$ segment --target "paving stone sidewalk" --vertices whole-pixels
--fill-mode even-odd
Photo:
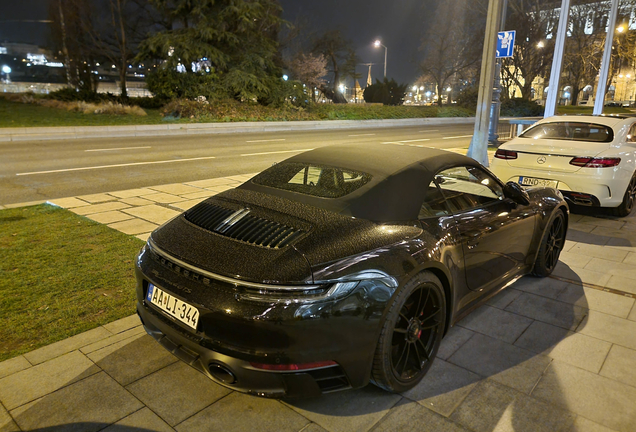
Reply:
[[[572,215],[568,240],[553,278],[523,278],[467,317],[449,332],[428,375],[419,386],[402,394],[389,394],[373,386],[314,399],[286,402],[248,396],[220,387],[167,352],[143,331],[137,316],[128,317],[0,363],[0,431],[36,430],[121,431],[248,431],[333,432],[406,430],[429,431],[583,431],[636,431],[636,215],[621,219]],[[54,204],[144,240],[158,225],[209,196],[240,184],[252,175],[231,177],[53,200]]]

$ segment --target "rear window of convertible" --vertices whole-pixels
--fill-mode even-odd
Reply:
[[[370,181],[372,175],[365,173],[344,168],[298,163],[280,163],[264,171],[252,180],[256,184],[303,194],[325,198],[338,198],[346,195],[358,189]]]
[[[578,122],[554,122],[539,124],[528,129],[519,136],[521,137],[535,139],[546,139],[567,140],[591,142],[609,142],[613,140],[614,135],[612,129],[607,126],[598,124]]]

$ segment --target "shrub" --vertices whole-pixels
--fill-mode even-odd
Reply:
[[[137,106],[122,105],[122,104],[110,102],[102,102],[97,104],[81,101],[67,102],[52,100],[43,100],[39,104],[44,106],[76,112],[80,112],[84,114],[104,114],[125,115],[146,116],[147,114],[144,110]]]
[[[369,86],[364,90],[363,95],[365,102],[370,103],[382,103],[385,105],[402,105],[403,103],[406,92],[407,84],[399,84],[393,79],[389,80],[385,77],[383,81],[376,81],[376,83]]]
[[[146,109],[159,109],[169,102],[169,100],[156,97],[132,97],[127,100],[131,105],[135,105],[141,108]]]
[[[83,102],[78,102],[79,105],[83,113],[87,114],[91,113],[98,114],[132,115],[139,116],[145,116],[148,114],[143,109],[138,106],[123,105],[118,103],[108,102],[96,104],[97,105]]]
[[[180,118],[193,119],[217,122],[230,121],[274,121],[297,120],[312,120],[317,119],[312,114],[301,108],[297,108],[288,104],[278,108],[260,105],[255,103],[242,103],[232,99],[227,99],[207,101],[199,101],[184,99],[179,99],[170,102],[161,109],[161,114],[167,118]]]
[[[521,98],[510,99],[505,100],[501,103],[500,116],[521,117],[543,116],[544,108],[536,103],[536,102]]]
[[[59,109],[87,114],[106,114],[125,115],[146,116],[147,114],[143,109],[138,106],[132,106],[110,101],[94,103],[82,101],[83,100],[66,101],[42,97],[28,93],[22,94],[7,94],[3,95],[4,99],[14,102],[33,104],[55,109]]]
[[[457,105],[461,107],[468,108],[473,110],[477,110],[476,109],[478,98],[478,86],[469,86],[460,91],[457,100]]]
[[[36,95],[32,92],[25,93],[4,93],[0,95],[0,96],[7,100],[12,102],[25,103],[25,104],[30,103],[30,104],[37,103],[38,95]]]
[[[277,79],[270,84],[270,93],[267,97],[261,98],[258,102],[264,105],[280,108],[286,105],[291,105],[295,107],[306,107],[310,105],[311,96],[306,93],[302,83],[294,80],[285,81],[281,79]]]
[[[47,95],[46,98],[51,99],[68,102],[75,101],[94,102],[98,102],[102,101],[108,97],[103,94],[100,94],[96,92],[85,90],[77,90],[71,87],[65,87],[58,90],[52,92]]]
[[[455,106],[442,106],[437,109],[437,117],[470,117],[475,115],[475,110],[467,108]]]

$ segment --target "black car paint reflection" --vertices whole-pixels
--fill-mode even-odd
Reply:
[[[308,396],[367,385],[370,380],[389,391],[401,391],[417,384],[428,370],[445,331],[482,302],[526,273],[549,274],[556,263],[541,258],[545,249],[560,251],[567,226],[568,207],[555,189],[533,188],[528,194],[514,186],[504,185],[472,159],[439,150],[381,145],[323,147],[294,157],[238,187],[208,199],[154,231],[137,260],[137,309],[147,332],[173,353],[214,380],[233,389],[263,396],[282,397]],[[199,309],[200,317],[196,331],[163,313],[144,298],[149,282]],[[561,229],[553,228],[561,220]]]

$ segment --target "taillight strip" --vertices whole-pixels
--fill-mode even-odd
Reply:
[[[574,157],[569,163],[574,166],[590,168],[603,168],[614,167],[620,164],[621,158],[615,158],[603,157],[599,158],[587,157]]]
[[[506,160],[517,159],[517,153],[516,151],[500,149],[497,149],[494,156],[495,158],[502,159]]]

